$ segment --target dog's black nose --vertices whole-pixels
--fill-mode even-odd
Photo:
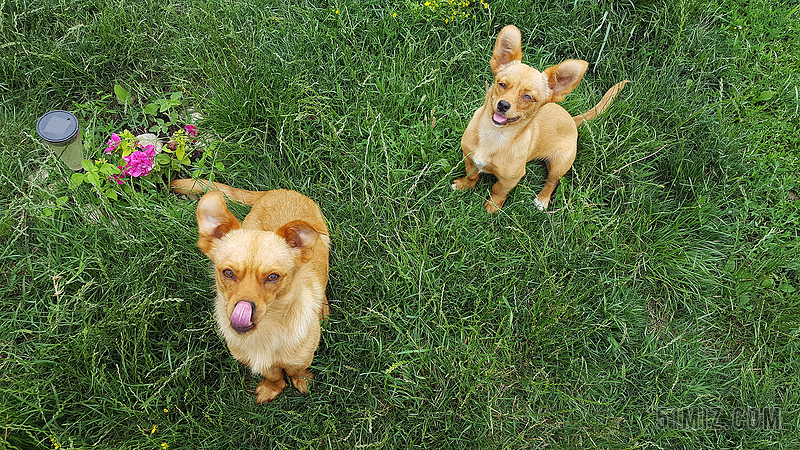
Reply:
[[[503,113],[507,112],[510,109],[511,105],[507,101],[503,100],[502,100],[498,102],[497,107],[498,112]]]

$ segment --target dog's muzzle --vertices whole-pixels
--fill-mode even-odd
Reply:
[[[511,109],[510,103],[504,100],[500,100],[497,104],[497,107],[492,117],[492,121],[495,126],[503,126],[517,121],[521,117],[509,118],[504,115]]]

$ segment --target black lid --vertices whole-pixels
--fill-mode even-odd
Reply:
[[[76,134],[79,128],[79,124],[77,118],[69,112],[61,110],[55,110],[47,113],[38,119],[36,127],[37,134],[47,142],[56,144],[65,142],[71,140]]]

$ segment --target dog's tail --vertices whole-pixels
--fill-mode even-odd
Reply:
[[[579,115],[573,117],[576,126],[579,126],[585,122],[592,120],[604,112],[624,86],[629,82],[629,80],[625,80],[618,83],[611,87],[604,95],[600,102],[593,108]]]
[[[203,194],[210,190],[217,190],[222,192],[225,196],[234,201],[250,206],[257,202],[263,195],[264,191],[249,191],[231,187],[221,183],[212,182],[204,179],[179,179],[171,182],[169,187],[175,192],[191,196],[196,196],[196,194]]]

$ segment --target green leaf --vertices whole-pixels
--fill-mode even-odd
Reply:
[[[111,200],[115,201],[118,199],[118,195],[116,191],[113,189],[108,189],[105,193],[106,197],[110,199]]]
[[[759,96],[755,98],[754,102],[758,102],[771,100],[776,94],[772,91],[763,91]]]
[[[114,87],[114,91],[116,96],[118,100],[124,104],[126,104],[130,101],[131,97],[131,93],[123,88],[119,85],[115,85]]]
[[[182,92],[175,92],[171,94],[170,98],[174,101],[180,100],[182,97]]]
[[[163,153],[159,153],[161,154],[156,155],[155,160],[156,163],[162,166],[167,166],[171,163],[171,159],[168,154]]]
[[[725,264],[723,269],[725,272],[732,273],[736,270],[736,263],[733,259],[729,259]]]
[[[109,176],[115,174],[117,174],[121,172],[119,168],[118,167],[108,163],[104,163],[100,168],[99,172],[104,175]]]
[[[144,114],[149,115],[155,115],[158,113],[159,109],[159,105],[155,103],[148,103],[143,109]]]
[[[95,170],[96,167],[94,163],[93,163],[89,160],[85,159],[81,161],[81,164],[84,170],[88,172]]]
[[[86,180],[90,183],[96,186],[99,184],[100,180],[98,172],[90,172],[86,173]]]
[[[73,188],[77,187],[85,181],[85,174],[81,173],[73,173],[70,180],[70,187]]]

